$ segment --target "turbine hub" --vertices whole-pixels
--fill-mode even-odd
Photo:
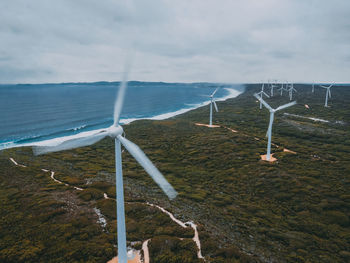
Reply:
[[[109,136],[113,138],[117,138],[118,135],[122,135],[124,131],[123,132],[123,128],[119,125],[117,126],[111,125],[113,126],[110,126],[107,130],[109,134]]]

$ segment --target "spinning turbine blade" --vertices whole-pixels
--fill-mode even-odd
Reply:
[[[177,192],[175,190],[168,182],[165,178],[153,164],[144,153],[137,145],[130,141],[120,135],[117,138],[124,146],[129,152],[138,162],[146,171],[159,186],[163,191],[169,198],[169,199],[173,199],[177,196]]]
[[[216,89],[212,94],[211,96],[214,96],[216,92],[217,92],[219,88],[216,88]]]
[[[274,110],[276,111],[281,110],[287,108],[296,104],[296,101],[293,101],[293,102],[280,106],[279,107]]]
[[[123,75],[123,79],[119,89],[117,97],[115,102],[114,109],[114,126],[118,125],[120,117],[121,112],[123,105],[125,94],[127,87],[128,66],[128,65],[125,66],[125,71]]]
[[[331,98],[331,92],[329,87],[328,91],[329,95],[329,98]]]
[[[64,141],[57,145],[50,145],[50,143],[46,146],[44,141],[38,145],[34,145],[33,147],[33,151],[35,155],[39,155],[48,153],[77,148],[87,146],[94,144],[99,141],[106,137],[108,134],[108,132],[104,131],[103,132],[84,137],[77,138],[75,139],[71,139]]]
[[[254,96],[266,107],[269,111],[273,111],[273,110],[263,99],[258,96],[259,95],[255,93]]]
[[[216,112],[218,112],[218,108],[215,101],[213,101],[214,106],[216,110]]]

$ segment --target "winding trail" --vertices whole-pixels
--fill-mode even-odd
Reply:
[[[200,259],[204,259],[201,252],[201,245],[197,228],[197,225],[191,221],[185,222],[185,223],[175,218],[173,214],[166,210],[162,207],[147,202],[146,204],[150,206],[155,207],[159,209],[163,212],[167,214],[172,220],[181,226],[181,227],[186,228],[189,226],[194,230],[194,237],[191,239],[196,243],[197,249],[197,257]]]
[[[142,263],[148,263],[150,262],[149,255],[148,242],[149,244],[150,239],[149,239],[145,241],[144,241],[142,245],[142,249],[144,254],[144,262]]]
[[[173,214],[162,207],[157,205],[148,202],[144,203],[141,203],[153,207],[155,207],[170,217],[170,219],[182,227],[185,228],[191,227],[194,231],[194,236],[192,239],[195,243],[198,249],[197,253],[197,257],[204,260],[206,259],[202,256],[201,249],[201,245],[197,228],[197,225],[192,221],[184,222],[176,218]],[[139,263],[150,263],[148,244],[151,239],[147,239],[142,243],[142,247],[144,258],[139,260]],[[60,184],[64,184],[66,186],[70,186],[70,185],[59,180],[54,177],[55,173],[56,172],[45,169],[41,169],[45,173],[51,172],[50,178],[55,182]],[[99,210],[98,217],[99,215],[100,224],[105,228],[107,223],[101,219],[102,215]],[[9,158],[11,162],[17,166],[24,167],[28,167],[17,163],[13,158]],[[113,198],[109,197],[107,193],[103,193],[104,199],[109,199],[116,200]],[[85,190],[75,186],[71,186],[75,189],[80,191]],[[116,257],[108,262],[118,262],[117,257]],[[136,252],[138,256],[140,251],[136,251]],[[130,202],[133,203],[135,202]],[[94,210],[95,212],[95,207]]]
[[[9,158],[11,162],[15,164],[16,166],[25,167],[27,166],[20,164],[18,164],[13,158]]]

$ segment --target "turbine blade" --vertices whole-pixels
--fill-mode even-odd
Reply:
[[[329,98],[331,98],[331,91],[329,87],[328,91],[329,95]]]
[[[102,132],[84,137],[82,137],[70,139],[63,141],[56,145],[53,145],[52,140],[38,142],[38,144],[33,146],[33,151],[35,155],[40,155],[52,152],[54,152],[72,149],[91,145],[96,143],[104,138],[108,135],[108,132],[104,131],[102,131]]]
[[[294,101],[289,103],[288,103],[284,105],[280,106],[278,108],[277,107],[275,111],[281,110],[287,108],[296,104],[296,101]]]
[[[146,171],[158,185],[169,198],[170,199],[174,199],[177,195],[178,194],[165,178],[153,164],[144,153],[137,145],[125,138],[120,135],[117,138],[137,161]]]
[[[217,92],[219,88],[216,88],[216,89],[212,94],[211,96],[214,96],[216,92]]]
[[[114,125],[118,125],[122,109],[126,91],[127,87],[127,81],[129,65],[128,62],[125,66],[122,82],[121,82],[118,93],[115,103],[114,108]]]
[[[258,94],[254,94],[255,97],[266,107],[269,111],[273,111],[272,107],[269,106],[263,99],[258,96]]]
[[[214,106],[216,110],[216,112],[218,112],[218,108],[215,101],[213,101]]]
[[[263,92],[263,93],[266,97],[270,98],[270,97],[267,93]]]

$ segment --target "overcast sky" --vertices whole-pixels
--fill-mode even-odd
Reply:
[[[132,0],[54,0],[0,0],[0,83],[35,83],[58,82],[112,81],[121,79],[126,53],[130,53],[132,58],[130,78],[134,80],[178,82],[195,82],[199,81],[239,83],[265,81],[270,78],[298,82],[334,82],[350,82],[350,0],[344,0]]]

